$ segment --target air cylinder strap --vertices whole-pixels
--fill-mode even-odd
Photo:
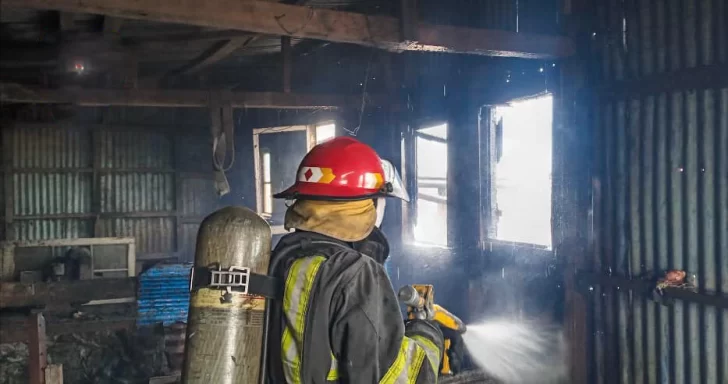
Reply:
[[[232,267],[227,270],[215,268],[196,267],[192,269],[190,289],[193,291],[202,288],[208,288],[226,290],[230,292],[235,292],[264,297],[277,300],[282,298],[281,286],[276,278],[266,275],[259,274],[251,272],[248,268],[238,267]]]

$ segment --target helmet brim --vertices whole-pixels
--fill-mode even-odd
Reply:
[[[384,174],[384,184],[380,190],[368,194],[358,195],[356,189],[349,189],[345,187],[337,187],[337,194],[331,194],[331,190],[327,185],[313,183],[307,184],[296,183],[283,191],[273,195],[274,198],[292,200],[298,199],[317,200],[348,201],[362,200],[381,197],[394,197],[409,202],[410,197],[396,168],[387,160],[382,159],[381,163]]]
[[[302,188],[298,185],[294,185],[283,191],[275,194],[274,193],[273,198],[291,200],[307,200],[330,201],[354,201],[372,199],[383,195],[379,193],[374,193],[362,195],[357,195],[352,191],[340,190],[341,194],[339,195],[334,195],[326,194],[323,186],[322,191],[314,190],[315,189],[319,189],[313,186],[309,186]]]

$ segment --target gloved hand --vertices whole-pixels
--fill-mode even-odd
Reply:
[[[440,328],[443,334],[445,340],[450,339],[450,347],[446,352],[449,358],[449,362],[450,368],[453,374],[456,375],[462,371],[465,354],[465,348],[461,332],[453,330],[453,329],[440,325]]]

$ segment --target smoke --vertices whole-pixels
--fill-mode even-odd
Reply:
[[[566,347],[561,330],[556,327],[539,323],[505,318],[488,320],[468,326],[467,331],[462,337],[475,365],[507,384],[543,384],[560,382],[566,378]]]

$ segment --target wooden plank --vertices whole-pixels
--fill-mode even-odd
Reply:
[[[75,15],[72,13],[64,12],[60,12],[59,15],[59,26],[61,31],[66,32],[71,30],[75,28]]]
[[[135,212],[126,212],[104,213],[100,214],[92,213],[53,214],[16,216],[15,220],[54,220],[63,219],[95,219],[136,218],[172,218],[178,215],[176,211],[137,211]],[[205,180],[212,179],[209,175],[205,178]],[[186,219],[186,217],[181,217],[182,219]]]
[[[184,74],[191,74],[199,71],[226,58],[235,51],[247,45],[254,40],[254,36],[248,36],[246,37],[239,37],[216,43],[209,49],[204,52],[198,57],[184,67],[177,71],[177,73]]]
[[[45,384],[63,384],[63,364],[53,364],[46,366],[44,371],[45,379]]]
[[[0,243],[2,245],[7,244],[11,244],[17,247],[45,247],[49,246],[54,247],[67,247],[93,245],[128,245],[136,243],[134,237],[104,237],[102,238],[75,238],[53,239],[30,241],[12,241]]]
[[[418,42],[401,42],[400,24],[398,19],[385,16],[370,16],[356,13],[262,1],[212,0],[197,2],[182,0],[159,0],[155,1],[135,0],[14,0],[3,0],[2,6],[37,9],[52,9],[71,12],[98,14],[144,20],[193,25],[221,29],[240,30],[270,35],[287,35],[292,37],[322,40],[341,43],[349,43],[398,51],[419,51],[463,53],[494,56],[533,58],[554,58],[570,56],[574,50],[570,39],[557,36],[549,36],[419,23],[417,27]]]
[[[90,212],[92,213],[50,214],[28,215],[20,216],[16,216],[14,220],[39,220],[62,219],[90,219],[133,218],[159,218],[172,217],[176,216],[175,211],[135,211],[133,212],[124,212],[102,213],[101,214]]]
[[[611,289],[619,288],[618,289],[631,291],[638,296],[653,299],[660,298],[665,304],[675,300],[679,300],[705,306],[710,306],[725,310],[728,310],[728,295],[718,292],[697,292],[687,289],[671,287],[665,288],[661,296],[655,296],[652,294],[657,284],[656,280],[622,277],[593,272],[580,272],[577,276],[577,282],[580,294],[585,295],[591,294],[587,287],[598,285],[604,288]]]
[[[94,106],[181,107],[196,108],[208,106],[211,99],[229,103],[235,108],[269,108],[308,109],[358,107],[361,103],[361,96],[321,94],[304,94],[272,92],[243,92],[221,91],[140,89],[111,90],[101,89],[32,89],[15,85],[0,84],[0,101],[4,103],[73,104],[81,106]],[[373,95],[368,105],[387,106],[389,97]]]
[[[172,384],[179,383],[181,379],[180,375],[172,375],[168,376],[162,376],[154,377],[150,378],[149,383],[150,384]]]
[[[290,126],[275,127],[255,128],[253,130],[253,135],[264,134],[271,134],[285,132],[290,132],[305,131],[310,127],[307,125],[294,125]]]
[[[46,331],[46,326],[44,316],[40,313],[34,313],[29,316],[27,324],[27,329],[29,341],[28,345],[29,353],[29,384],[45,384],[45,376],[44,372],[47,365],[47,354]]]
[[[101,168],[97,170],[93,168],[64,168],[11,168],[11,172],[16,174],[21,173],[37,173],[41,174],[48,173],[68,173],[72,174],[85,173],[111,174],[143,173],[174,173],[174,169],[158,168]],[[58,126],[53,128],[59,128]]]
[[[116,17],[110,16],[105,16],[103,23],[103,33],[105,37],[112,38],[119,34],[121,28],[124,22],[124,19]]]
[[[178,252],[164,252],[160,253],[141,253],[137,255],[137,261],[155,261],[170,260],[175,259],[179,261],[183,255]]]
[[[94,300],[105,300],[132,297],[136,297],[136,278],[127,278],[101,279],[43,283],[28,283],[6,282],[0,283],[0,308],[43,307],[66,306],[70,304],[82,304]]]

